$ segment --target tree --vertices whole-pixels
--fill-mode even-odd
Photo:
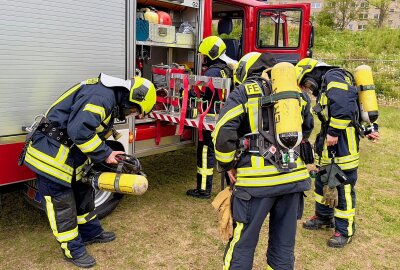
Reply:
[[[365,0],[368,4],[378,9],[379,11],[379,16],[377,24],[377,27],[380,28],[383,26],[384,22],[388,16],[389,12],[390,5],[392,1],[393,0]]]
[[[360,7],[356,2],[360,2],[356,0],[326,0],[324,8],[321,12],[321,16],[318,16],[318,22],[322,22],[324,24],[329,26],[330,23],[333,23],[333,26],[343,31],[349,23],[356,18],[358,12]],[[329,15],[333,19],[329,20]]]

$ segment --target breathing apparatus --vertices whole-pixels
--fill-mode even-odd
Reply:
[[[355,81],[359,91],[358,102],[359,102],[361,121],[361,127],[364,136],[371,133],[377,131],[377,127],[374,123],[378,118],[379,113],[378,110],[378,105],[373,77],[371,69],[368,65],[361,65],[356,68],[354,73]]]
[[[93,163],[85,166],[82,176],[82,182],[90,184],[97,190],[133,195],[142,195],[147,191],[148,183],[146,176],[142,171],[142,167],[138,159],[132,155],[124,154],[115,156],[119,164]]]
[[[287,172],[291,171],[297,167],[296,160],[299,156],[299,152],[294,150],[300,143],[302,139],[301,92],[296,82],[296,73],[293,65],[286,62],[282,62],[275,65],[271,70],[271,94],[259,98],[258,123],[259,121],[258,130],[261,136],[259,136],[259,147],[260,153],[264,158],[269,160],[280,172]],[[269,108],[269,132],[265,131],[263,127],[262,112],[262,108]],[[270,144],[267,147],[265,140]]]

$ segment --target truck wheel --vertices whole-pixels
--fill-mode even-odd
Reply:
[[[108,192],[106,191],[95,190],[95,207],[96,207],[95,211],[98,217],[101,219],[105,217],[111,213],[117,206],[119,202],[123,196],[122,194]]]
[[[95,190],[95,207],[96,207],[95,211],[97,215],[100,219],[110,214],[117,206],[119,202],[123,196],[122,194],[113,193],[105,191],[101,191]],[[37,182],[34,180],[25,183],[25,186],[23,191],[24,199],[31,205],[38,209],[44,211],[43,197],[38,191]]]

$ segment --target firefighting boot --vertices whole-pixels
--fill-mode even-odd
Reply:
[[[96,264],[96,262],[94,258],[85,251],[83,254],[75,258],[69,258],[65,257],[65,260],[72,263],[77,266],[83,268],[90,268]]]
[[[327,243],[329,247],[338,248],[342,248],[346,246],[347,244],[351,242],[352,238],[353,237],[346,237],[342,235],[338,232],[334,232],[336,233],[329,239]]]
[[[194,197],[196,198],[207,199],[211,198],[211,193],[207,191],[203,190],[195,189],[191,189],[186,192],[187,197],[188,196]]]
[[[83,245],[88,245],[94,243],[105,243],[110,242],[116,239],[116,235],[112,232],[107,232],[103,231],[102,233],[90,240],[82,242],[85,244]]]
[[[303,228],[310,230],[315,230],[327,228],[334,228],[335,226],[334,218],[322,218],[315,215],[308,220],[303,223]]]

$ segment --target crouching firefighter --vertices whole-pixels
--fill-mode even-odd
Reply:
[[[197,150],[197,185],[196,189],[189,189],[186,194],[193,197],[206,199],[211,197],[215,159],[214,147],[211,135],[211,131],[203,129],[202,131],[202,140],[198,139]],[[221,38],[214,36],[209,36],[202,40],[199,46],[199,53],[204,56],[204,65],[208,68],[203,75],[210,77],[233,78],[233,68],[238,62],[230,58],[225,54],[226,50],[226,45]],[[224,89],[217,92],[210,91],[212,90],[204,86],[198,94],[201,99],[203,111],[206,111],[209,105],[209,111],[208,115],[214,115],[219,113],[219,109],[221,106],[229,89]],[[192,115],[189,117],[194,118],[198,116],[197,109],[193,108],[197,112],[191,111]]]
[[[224,254],[224,269],[233,269],[248,270],[252,269],[254,253],[262,225],[269,212],[269,243],[267,253],[268,269],[294,269],[294,250],[297,219],[301,217],[303,209],[303,192],[310,189],[310,180],[308,171],[299,153],[299,144],[310,135],[313,127],[312,116],[306,108],[309,104],[297,86],[294,66],[289,63],[277,63],[272,54],[251,52],[241,58],[234,73],[235,83],[239,85],[229,96],[221,112],[213,134],[217,161],[228,173],[233,188],[232,197],[233,235],[230,239]]]
[[[123,120],[127,115],[136,114],[140,117],[150,112],[155,103],[156,97],[155,89],[152,83],[144,78],[136,77],[132,80],[124,80],[103,74],[97,78],[89,79],[77,84],[68,90],[53,103],[39,123],[29,136],[26,151],[21,157],[25,164],[37,174],[39,192],[44,196],[46,210],[50,225],[54,235],[59,243],[66,260],[80,267],[92,267],[95,263],[95,259],[87,253],[85,245],[92,243],[103,243],[115,240],[115,233],[104,231],[94,211],[94,188],[82,182],[83,169],[91,161],[100,163],[117,164],[119,159],[117,156],[125,153],[121,151],[113,151],[103,140],[110,135],[113,127],[114,117]]]
[[[304,89],[312,92],[317,98],[316,105],[313,109],[321,122],[321,130],[316,139],[314,147],[316,153],[319,170],[315,183],[315,194],[316,205],[315,216],[302,224],[304,228],[314,230],[325,228],[335,228],[335,233],[327,242],[329,247],[342,248],[351,241],[355,231],[355,217],[356,201],[355,186],[357,179],[357,172],[359,161],[359,138],[365,136],[373,140],[379,139],[378,126],[375,122],[378,116],[378,110],[371,69],[365,65],[356,69],[355,76],[345,69],[328,65],[314,59],[304,58],[296,66],[298,84]]]

